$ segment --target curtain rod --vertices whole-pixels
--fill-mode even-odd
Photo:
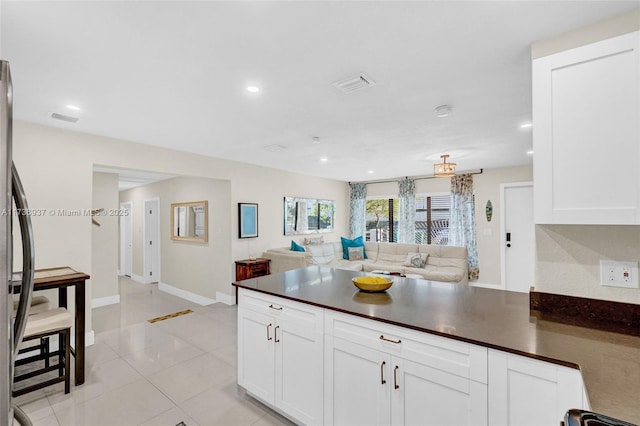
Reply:
[[[388,183],[392,183],[400,181],[400,180],[409,178],[407,175],[403,178],[399,178],[388,180],[379,180],[371,181],[353,182],[349,181],[348,184],[354,183],[375,184]],[[439,177],[433,176],[422,176],[414,177],[411,179],[418,180],[439,179]],[[483,167],[477,171],[474,171],[458,173],[456,174],[466,174],[477,175],[483,173]]]

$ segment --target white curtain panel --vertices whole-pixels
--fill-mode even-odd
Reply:
[[[398,227],[398,243],[415,243],[415,217],[416,207],[415,203],[416,199],[415,194],[415,180],[406,178],[398,182],[399,186]]]
[[[479,271],[477,247],[475,215],[475,210],[473,196],[473,176],[470,174],[462,174],[451,177],[451,197],[449,241],[449,245],[466,247],[468,251],[469,277],[470,280],[477,280],[479,276]]]
[[[349,220],[351,239],[361,236],[364,238],[366,227],[366,207],[367,185],[364,183],[350,183],[350,216]]]

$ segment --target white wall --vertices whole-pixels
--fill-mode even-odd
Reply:
[[[500,224],[502,219],[500,215],[500,184],[505,183],[532,181],[532,166],[519,166],[515,167],[484,170],[482,174],[473,175],[475,200],[478,250],[480,273],[479,282],[496,286],[501,286],[501,245]],[[446,178],[416,179],[416,194],[450,193],[450,179]],[[397,197],[398,191],[398,182],[369,184],[367,188],[367,196],[388,196]],[[492,222],[486,222],[485,207],[488,200],[492,201],[493,208]]]
[[[92,209],[104,209],[104,215],[93,217],[101,226],[91,225],[92,235],[92,255],[91,270],[93,294],[93,299],[111,298],[118,295],[118,280],[117,276],[118,260],[118,217],[114,215],[109,215],[109,210],[118,210],[118,175],[103,173],[93,173]],[[91,218],[86,216],[83,220],[91,222]]]
[[[165,149],[23,122],[14,122],[14,160],[21,174],[31,208],[56,209],[89,209],[93,204],[93,165],[152,171],[176,175],[204,177],[229,181],[231,186],[231,220],[228,225],[232,236],[230,251],[232,260],[245,258],[249,255],[247,241],[237,239],[237,202],[259,202],[259,238],[254,240],[252,248],[257,254],[270,247],[288,245],[291,239],[283,235],[283,196],[301,196],[336,200],[336,232],[327,238],[336,239],[348,231],[348,185],[344,182],[312,177],[251,165]],[[36,267],[41,268],[67,265],[92,275],[92,226],[88,217],[67,217],[54,214],[33,218],[36,252]],[[234,278],[234,266],[231,262],[220,274],[220,281],[230,283]],[[87,302],[89,307],[93,296],[92,281],[87,285]],[[91,318],[87,317],[87,329],[91,331]]]
[[[229,265],[234,263],[230,249],[232,237],[230,226],[232,213],[230,182],[218,179],[179,177],[131,189],[120,193],[120,202],[132,201],[133,231],[133,275],[143,276],[144,242],[144,199],[160,198],[160,258],[161,267],[159,276],[160,282],[211,299],[216,299],[216,292],[231,293],[231,283],[226,275]],[[208,201],[208,242],[199,242],[177,241],[171,239],[171,203]]]

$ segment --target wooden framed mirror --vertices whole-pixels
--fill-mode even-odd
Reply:
[[[171,203],[171,239],[179,241],[204,242],[208,241],[208,201],[195,201],[197,202]]]

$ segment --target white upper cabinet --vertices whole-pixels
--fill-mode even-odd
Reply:
[[[535,222],[541,224],[640,224],[640,75],[639,32],[635,32],[533,60],[532,76],[533,90],[534,196]]]

